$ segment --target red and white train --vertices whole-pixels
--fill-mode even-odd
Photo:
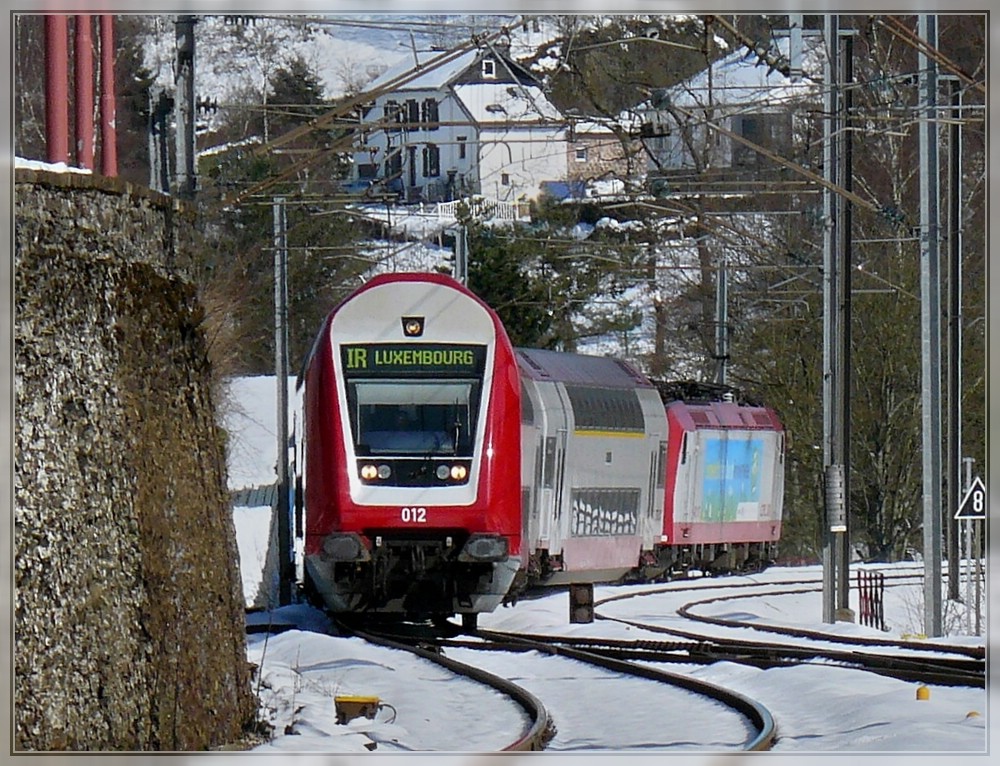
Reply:
[[[460,613],[468,624],[530,586],[660,577],[691,566],[736,569],[770,561],[781,533],[784,431],[773,410],[718,398],[679,399],[622,360],[549,351],[513,348],[496,313],[461,284],[446,275],[409,273],[377,276],[330,312],[306,361],[299,466],[305,493],[300,569],[306,587],[335,612],[381,613],[442,619]]]

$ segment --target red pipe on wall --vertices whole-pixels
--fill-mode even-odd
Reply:
[[[113,177],[118,175],[117,159],[116,112],[116,97],[115,93],[113,15],[103,13],[100,17],[100,46],[101,60],[100,77],[101,99],[101,171],[104,176]]]
[[[66,15],[53,14],[46,16],[44,29],[45,35],[46,111],[46,142],[48,163],[70,163],[69,145],[68,69],[68,27]]]
[[[94,79],[92,37],[91,30],[92,18],[90,14],[76,14],[75,19],[74,58],[76,154],[78,168],[94,169]]]

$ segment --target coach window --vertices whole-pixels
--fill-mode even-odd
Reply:
[[[554,475],[556,455],[556,437],[550,436],[545,438],[544,453],[544,472],[542,482],[544,488],[554,488]]]
[[[659,448],[656,471],[656,488],[662,488],[665,486],[665,478],[667,451],[667,441],[659,441]]]
[[[527,425],[533,425],[535,420],[534,409],[532,401],[526,387],[522,380],[520,389],[521,391],[521,423]]]

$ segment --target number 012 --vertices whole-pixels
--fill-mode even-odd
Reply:
[[[425,507],[403,507],[401,510],[401,519],[403,523],[426,523],[427,519],[427,511]]]

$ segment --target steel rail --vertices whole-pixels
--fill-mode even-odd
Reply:
[[[944,685],[985,688],[985,647],[967,646],[868,637],[836,635],[822,631],[778,625],[764,625],[737,620],[696,614],[692,609],[707,604],[746,598],[746,594],[740,593],[690,602],[679,608],[676,614],[693,621],[733,628],[750,628],[758,631],[852,646],[899,648],[916,652],[933,652],[949,656],[931,657],[925,654],[906,657],[849,650],[759,642],[748,642],[744,639],[706,636],[692,631],[612,617],[595,612],[595,618],[617,622],[653,632],[677,636],[702,643],[692,661],[704,661],[705,657],[763,666],[777,666],[822,659],[875,673],[905,680]],[[787,588],[767,592],[774,595],[814,592],[817,588]],[[663,593],[664,589],[628,594],[632,597]],[[599,601],[597,605],[623,599],[623,595]]]
[[[551,735],[551,723],[549,715],[542,702],[530,692],[508,680],[471,665],[459,662],[422,646],[410,644],[381,635],[346,628],[354,635],[374,644],[409,652],[439,665],[455,673],[491,687],[515,701],[527,715],[532,724],[515,740],[503,748],[501,752],[541,751]]]
[[[548,637],[543,641],[538,641],[515,634],[479,629],[469,634],[487,641],[501,641],[569,658],[615,672],[673,685],[716,700],[746,717],[756,729],[755,735],[743,743],[742,751],[765,751],[771,749],[776,737],[776,728],[774,719],[769,710],[757,701],[730,689],[699,679],[576,648],[552,642],[559,641],[559,637]]]
[[[762,631],[792,636],[852,645],[894,647],[918,651],[931,651],[954,655],[959,655],[985,660],[985,646],[966,646],[923,641],[910,641],[902,639],[838,635],[812,629],[775,625],[752,624],[730,619],[696,614],[692,610],[697,607],[724,601],[734,601],[747,597],[741,594],[736,594],[711,598],[687,603],[677,610],[678,615],[694,621],[729,627],[751,628]],[[775,591],[773,595],[792,594],[816,591],[816,588],[782,591]]]

